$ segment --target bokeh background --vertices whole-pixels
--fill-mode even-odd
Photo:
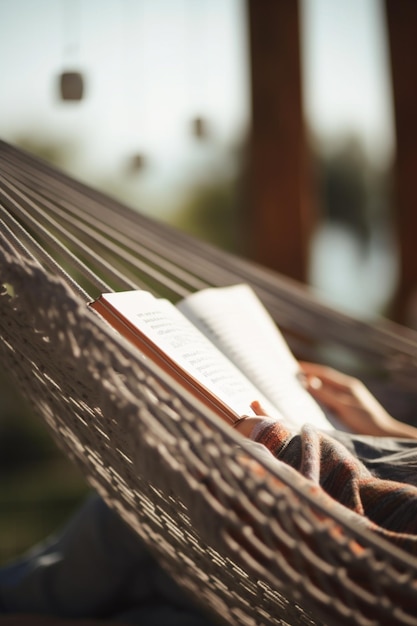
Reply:
[[[240,254],[246,254],[248,234],[242,231],[243,208],[247,206],[247,174],[252,118],[253,90],[249,28],[250,0],[0,0],[0,137],[43,158],[77,178],[112,195],[136,209]],[[395,228],[395,201],[393,191],[393,169],[396,157],[393,100],[385,3],[381,0],[290,0],[298,9],[302,103],[316,216],[308,240],[305,280],[326,302],[365,319],[391,314],[399,279],[398,233]],[[88,491],[77,470],[63,457],[4,372],[0,375],[0,563],[13,557],[61,525]],[[77,94],[68,100],[64,83],[67,72],[75,74]]]

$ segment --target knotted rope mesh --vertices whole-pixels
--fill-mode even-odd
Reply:
[[[404,383],[414,378],[417,345],[414,334],[386,323],[370,326],[333,312],[318,304],[306,291],[276,275],[144,217],[5,143],[1,143],[0,208],[1,358],[67,455],[80,466],[87,480],[151,548],[163,567],[221,621],[230,624],[417,624],[417,565],[410,557],[364,529],[356,516],[338,508],[291,468],[265,460],[243,440],[103,322],[85,303],[102,291],[143,287],[174,300],[206,285],[223,285],[244,280],[253,286],[295,345],[310,349],[318,341],[340,341],[393,378]]]

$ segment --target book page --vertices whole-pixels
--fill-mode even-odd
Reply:
[[[238,367],[284,416],[299,426],[307,422],[324,429],[333,428],[322,409],[304,388],[298,377],[299,366],[277,326],[255,293],[248,285],[242,284],[224,288],[206,289],[189,296],[176,306]]]
[[[279,412],[224,354],[216,347],[169,301],[155,298],[150,293],[143,291],[128,291],[124,292],[102,294],[101,299],[108,303],[154,344],[158,346],[162,351],[190,376],[229,406],[239,417],[243,415],[254,415],[249,403],[261,396],[276,417],[282,417]]]

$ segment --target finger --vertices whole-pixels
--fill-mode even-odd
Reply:
[[[323,385],[323,381],[319,378],[317,376],[309,375],[304,377],[304,385],[307,390],[312,392],[315,391],[319,390]]]
[[[264,409],[259,401],[256,400],[252,402],[250,406],[257,416],[262,416],[269,417],[268,412]]]
[[[247,416],[242,416],[232,427],[246,437],[250,437],[253,430],[256,425],[261,421],[259,417]]]
[[[319,388],[310,388],[309,391],[314,398],[316,400],[323,405],[340,415],[355,408],[357,404],[351,394],[334,390],[334,389],[322,384]]]
[[[300,362],[300,366],[307,379],[307,381],[314,378],[319,379],[324,385],[331,386],[335,389],[346,390],[351,389],[352,384],[357,380],[330,367],[314,363]]]

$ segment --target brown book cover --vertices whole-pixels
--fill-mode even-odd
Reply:
[[[332,428],[328,416],[302,385],[300,378],[300,367],[279,329],[255,293],[248,285],[241,284],[220,288],[209,288],[188,296],[176,305],[164,299],[157,298],[145,290],[136,290],[103,294],[90,305],[108,321],[114,329],[130,341],[148,358],[154,362],[180,386],[191,393],[230,425],[244,415],[253,415],[251,403],[257,399],[270,416],[285,420],[287,424],[297,428],[307,422],[322,428]]]
[[[222,419],[232,425],[242,416],[234,412],[230,407],[170,356],[144,332],[134,324],[113,304],[106,299],[106,294],[102,294],[99,298],[88,305],[98,312],[112,327],[140,350],[144,355],[155,363],[167,373],[173,380],[191,393],[204,404],[211,409]]]

